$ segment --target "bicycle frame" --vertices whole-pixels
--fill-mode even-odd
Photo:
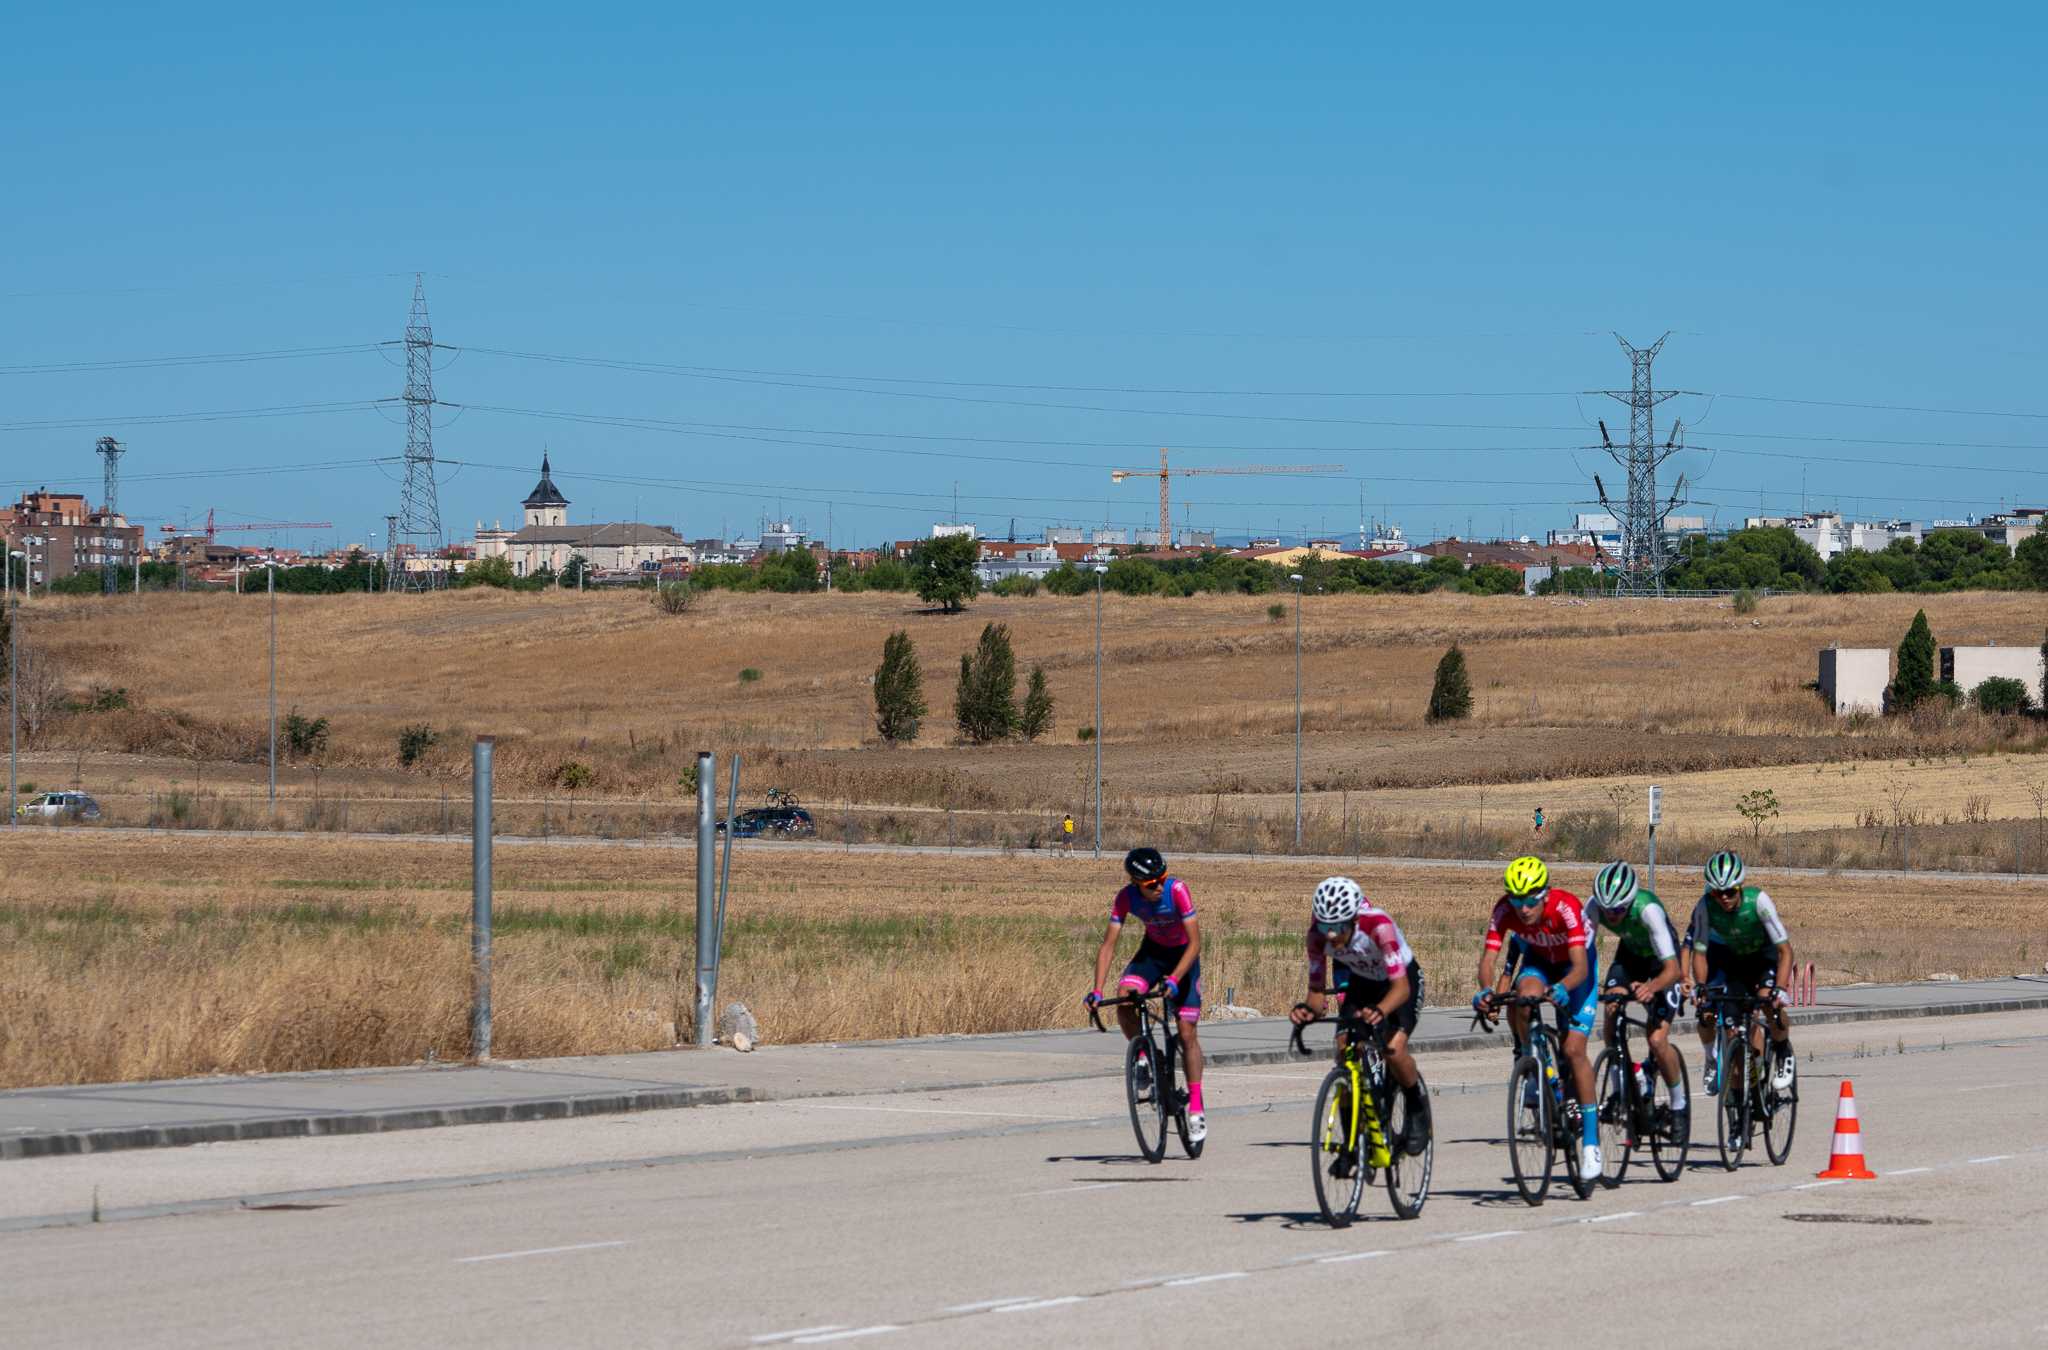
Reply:
[[[1350,1127],[1344,1150],[1356,1151],[1361,1118],[1365,1122],[1372,1149],[1366,1165],[1379,1170],[1391,1165],[1392,1157],[1378,1100],[1388,1075],[1384,1052],[1388,1025],[1384,1020],[1376,1025],[1365,1022],[1362,1018],[1341,1015],[1337,1017],[1319,1016],[1295,1025],[1291,1038],[1293,1049],[1305,1058],[1313,1055],[1302,1040],[1306,1027],[1326,1022],[1333,1023],[1347,1041],[1340,1061],[1347,1071],[1351,1102]]]

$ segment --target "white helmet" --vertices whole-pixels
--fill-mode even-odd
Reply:
[[[1364,893],[1358,883],[1349,877],[1338,876],[1328,878],[1319,884],[1314,894],[1313,907],[1313,922],[1320,924],[1333,924],[1353,921],[1365,899]]]

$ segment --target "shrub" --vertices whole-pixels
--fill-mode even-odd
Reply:
[[[1970,698],[1979,711],[1989,714],[2020,714],[2030,711],[2032,703],[2031,694],[2025,682],[2016,678],[1992,677],[1981,682],[1971,693]]]
[[[739,672],[738,679],[742,684],[757,682],[762,678],[762,673],[758,668],[746,667]]]
[[[482,586],[502,589],[513,587],[517,579],[514,574],[510,561],[504,557],[492,557],[474,560],[458,574],[453,583],[456,588],[466,588]]]
[[[992,594],[1003,597],[1028,596],[1035,596],[1040,589],[1040,582],[1037,578],[1026,575],[1017,575],[1003,578],[995,583],[990,589]]]
[[[681,615],[687,613],[693,606],[697,598],[696,590],[687,579],[660,583],[651,594],[651,601],[659,611],[668,615]]]
[[[1897,674],[1888,691],[1887,711],[1894,713],[1908,712],[1935,692],[1935,643],[1924,609],[1917,612],[1897,651]]]
[[[1091,725],[1084,725],[1076,729],[1077,740],[1083,743],[1093,742],[1096,735],[1096,728]]]
[[[1754,843],[1760,842],[1760,833],[1764,823],[1780,814],[1780,806],[1773,789],[1765,788],[1748,791],[1741,795],[1736,802],[1737,812],[1752,824]]]
[[[294,706],[283,720],[281,727],[287,756],[293,759],[317,756],[327,749],[329,734],[329,720],[324,717],[308,719]]]
[[[1429,722],[1469,718],[1472,706],[1472,694],[1464,656],[1460,647],[1454,643],[1441,658],[1437,667],[1426,715]]]
[[[590,787],[595,783],[596,775],[590,766],[579,761],[566,761],[556,766],[551,775],[551,782],[572,793]]]
[[[1740,615],[1754,614],[1758,605],[1758,597],[1752,589],[1746,586],[1735,592],[1731,601],[1734,612]]]
[[[886,742],[897,743],[915,740],[928,709],[922,690],[921,666],[913,643],[906,631],[898,630],[886,638],[881,661],[874,676],[874,699],[877,731]]]
[[[401,766],[410,769],[415,767],[428,751],[439,739],[439,734],[425,724],[417,724],[401,729],[398,736],[398,755]]]
[[[128,692],[125,688],[96,685],[92,688],[87,710],[96,713],[116,711],[128,709],[131,705]]]
[[[979,745],[1008,738],[1017,730],[1019,717],[1015,702],[1015,660],[1006,624],[987,624],[972,654],[962,654],[955,706],[956,722],[964,738]]]
[[[1276,623],[1283,621],[1286,616],[1287,610],[1285,604],[1276,602],[1267,606],[1266,613],[1270,621]]]
[[[1050,727],[1054,713],[1054,702],[1048,688],[1043,668],[1035,665],[1031,673],[1020,719],[1019,730],[1024,739],[1034,742]]]

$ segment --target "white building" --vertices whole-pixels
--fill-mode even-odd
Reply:
[[[1882,714],[1885,691],[1890,681],[1890,650],[1885,648],[1845,649],[1830,647],[1818,653],[1818,687],[1837,717],[1859,713]]]
[[[593,568],[602,571],[656,571],[664,560],[693,561],[690,546],[669,527],[630,522],[571,525],[566,517],[569,503],[552,481],[549,458],[544,454],[539,483],[523,502],[524,527],[517,531],[477,528],[476,557],[506,557],[516,576],[528,576],[545,569],[558,573],[579,555]]]
[[[2037,708],[2042,703],[2044,688],[2043,658],[2038,648],[2023,646],[2006,647],[1989,645],[1943,647],[1939,649],[1939,678],[1952,681],[1968,694],[1984,681],[1996,677],[2016,679],[2024,683]]]
[[[1896,539],[1921,540],[1925,532],[1920,525],[1900,520],[1861,522],[1845,521],[1839,512],[1812,512],[1797,516],[1759,516],[1745,518],[1745,528],[1786,528],[1815,551],[1824,562],[1846,551],[1881,551]]]

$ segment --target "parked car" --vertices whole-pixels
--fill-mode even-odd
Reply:
[[[101,818],[101,808],[95,800],[84,792],[41,792],[16,808],[15,814],[26,820],[82,820],[95,821]]]
[[[817,833],[815,823],[809,812],[800,808],[770,807],[750,809],[742,812],[729,821],[734,838],[777,837],[791,838],[814,837]],[[714,826],[718,833],[726,833],[728,822],[720,821]]]

